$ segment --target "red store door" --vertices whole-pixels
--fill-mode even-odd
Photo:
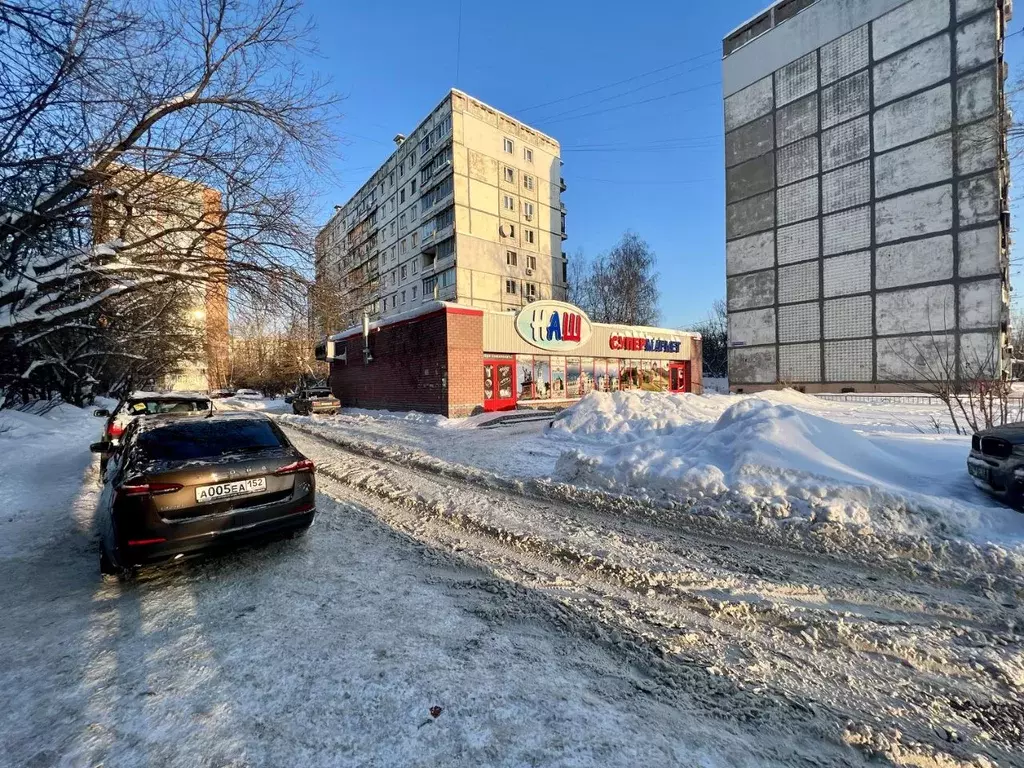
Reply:
[[[670,392],[690,392],[690,362],[683,362],[681,363],[672,363],[669,365],[670,383]]]
[[[484,360],[483,365],[484,401],[484,410],[489,411],[510,410],[515,408],[516,403],[515,372],[516,368],[514,360]]]

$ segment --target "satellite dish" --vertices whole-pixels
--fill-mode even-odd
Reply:
[[[500,225],[499,228],[499,234],[503,237],[507,237],[508,235],[508,230],[506,226],[507,225]]]

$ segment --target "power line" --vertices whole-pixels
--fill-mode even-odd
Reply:
[[[585,181],[602,183],[632,185],[648,185],[652,186],[671,185],[679,185],[702,184],[711,183],[717,180],[707,179],[669,180],[617,180],[586,177],[574,176],[572,181]]]
[[[659,96],[615,106],[603,109],[571,116],[541,121],[547,124],[588,117],[609,112],[650,103],[712,87],[721,87],[721,81],[715,81],[690,88],[677,91]]]
[[[515,110],[516,114],[530,111],[594,93],[637,80],[703,58],[713,54],[719,54],[720,50],[716,48],[693,57],[679,61],[611,83],[579,92],[547,102]]]

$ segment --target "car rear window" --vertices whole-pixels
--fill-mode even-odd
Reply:
[[[186,420],[142,432],[138,438],[137,445],[148,458],[159,460],[184,460],[212,458],[234,453],[247,453],[280,447],[285,444],[279,432],[268,421],[254,420]]]
[[[320,389],[311,391],[311,396],[316,397],[332,397],[332,392],[328,389]]]
[[[131,415],[153,415],[196,412],[210,410],[210,403],[206,400],[177,400],[157,399],[143,400],[133,399],[125,403],[122,412]]]

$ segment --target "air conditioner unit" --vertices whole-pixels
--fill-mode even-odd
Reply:
[[[527,221],[532,221],[533,216],[529,214],[525,214],[523,218]]]
[[[525,271],[525,273],[528,277],[529,276],[533,275],[533,269],[529,268],[528,267]]]

